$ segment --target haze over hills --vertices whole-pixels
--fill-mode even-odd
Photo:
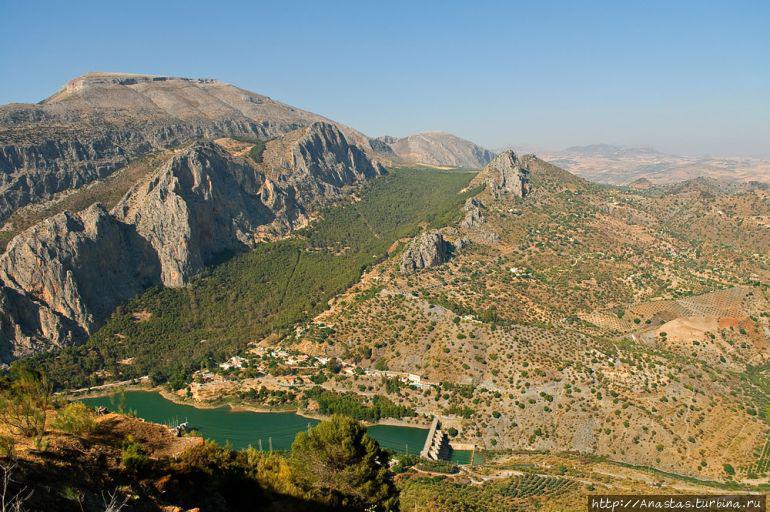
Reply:
[[[540,151],[541,158],[594,182],[621,185],[625,185],[641,179],[657,184],[673,183],[699,177],[705,177],[723,181],[745,182],[752,181],[770,183],[770,160],[745,157],[687,157],[663,153],[649,147],[632,147],[603,144],[576,146],[559,151]]]

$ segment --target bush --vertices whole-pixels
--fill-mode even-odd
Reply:
[[[416,467],[421,470],[437,473],[448,474],[454,474],[459,473],[459,467],[455,464],[449,461],[439,460],[422,460]]]
[[[92,433],[96,425],[95,417],[92,409],[81,402],[73,402],[64,406],[57,414],[53,422],[54,427],[64,432],[80,436]]]
[[[305,396],[318,402],[319,412],[324,415],[342,414],[358,420],[376,421],[385,417],[401,418],[415,416],[416,412],[412,409],[396,404],[386,397],[377,395],[371,398],[370,400],[354,393],[339,393],[323,389],[318,386],[306,391]]]
[[[36,445],[41,445],[47,424],[48,412],[51,402],[52,388],[47,379],[29,371],[23,370],[12,375],[10,385],[0,391],[0,421],[9,427],[12,431],[35,440]]]
[[[149,464],[149,458],[142,444],[134,440],[132,436],[129,436],[126,440],[123,446],[121,457],[122,464],[127,471],[137,473],[146,468]]]
[[[375,440],[369,437],[363,425],[348,417],[336,415],[312,428],[307,432],[299,432],[292,446],[289,461],[294,481],[306,493],[307,497],[335,508],[361,510],[373,507],[380,507],[384,510],[395,509],[397,501],[397,493],[388,469],[388,457]]]
[[[417,464],[421,461],[420,457],[413,455],[400,455],[396,460],[396,462],[392,468],[392,471],[397,474],[406,472],[410,468],[411,468]]]
[[[13,437],[10,436],[0,435],[0,458],[10,458],[14,456],[16,443]]]

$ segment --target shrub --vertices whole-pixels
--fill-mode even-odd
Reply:
[[[416,467],[421,470],[437,473],[448,474],[454,474],[459,473],[459,467],[455,464],[449,461],[439,460],[422,460]]]
[[[10,458],[14,455],[15,451],[15,442],[14,438],[10,436],[0,435],[0,458]]]
[[[0,391],[0,421],[5,424],[13,431],[23,436],[33,438],[36,445],[42,445],[42,439],[45,433],[48,415],[48,410],[51,404],[52,387],[46,378],[28,371],[21,371],[11,376],[12,381],[10,385]]]
[[[136,441],[132,436],[128,436],[122,448],[121,460],[124,467],[127,471],[138,473],[147,467],[149,463],[149,458],[142,444]]]
[[[81,402],[73,402],[66,405],[58,411],[56,417],[53,422],[53,426],[58,429],[65,432],[76,435],[83,435],[91,433],[94,429],[96,424],[95,418],[92,409]]]

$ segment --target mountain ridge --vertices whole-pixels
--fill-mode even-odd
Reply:
[[[64,212],[31,227],[14,238],[0,258],[0,278],[3,284],[5,303],[0,305],[0,332],[4,333],[2,353],[5,361],[34,352],[48,340],[55,347],[82,342],[118,305],[151,286],[181,287],[206,267],[229,255],[252,248],[264,237],[280,236],[306,224],[314,213],[340,198],[344,189],[385,173],[383,166],[371,161],[358,146],[350,145],[336,126],[319,122],[268,143],[268,148],[280,145],[282,158],[273,159],[269,170],[257,163],[233,156],[214,142],[200,142],[167,160],[158,170],[129,190],[110,213],[98,203],[79,213]],[[20,314],[21,302],[34,304],[36,318]]]
[[[706,177],[728,182],[743,182],[758,181],[770,184],[770,161],[761,158],[706,156],[684,156],[665,153],[648,146],[626,146],[606,144],[593,144],[582,146],[574,146],[558,151],[543,151],[539,153],[542,158],[574,173],[595,182],[616,185],[628,185],[643,178],[656,185],[664,185],[701,177]]]
[[[143,75],[105,74],[94,73],[75,78],[50,97],[37,104],[15,104],[0,106],[0,207],[0,220],[4,220],[19,207],[51,198],[58,192],[74,189],[106,177],[135,159],[154,151],[176,147],[197,139],[227,136],[246,136],[266,140],[319,121],[334,124],[369,154],[373,154],[367,137],[353,129],[323,117],[213,79],[193,79]]]
[[[382,136],[375,139],[375,145],[381,152],[392,153],[396,158],[408,163],[439,167],[460,167],[480,169],[490,162],[495,154],[467,140],[443,131],[423,131],[401,138],[389,136]]]

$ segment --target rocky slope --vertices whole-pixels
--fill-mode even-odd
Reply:
[[[451,252],[451,245],[446,242],[442,234],[437,231],[428,231],[414,238],[403,254],[400,266],[400,271],[405,274],[413,273],[423,269],[433,267],[445,263],[449,260]]]
[[[349,143],[337,126],[316,122],[269,143],[262,164],[234,157],[212,142],[201,142],[174,156],[149,177],[128,192],[110,214],[98,204],[79,214],[63,213],[34,226],[16,237],[0,260],[0,279],[3,283],[0,310],[0,355],[4,361],[45,348],[80,342],[111,313],[116,306],[151,285],[183,286],[194,274],[228,254],[251,248],[266,235],[279,235],[305,223],[320,208],[338,199],[345,188],[385,172],[382,166],[369,160],[361,149]]]
[[[361,366],[370,377],[338,383],[338,390],[360,389],[385,395],[424,414],[438,416],[444,426],[458,430],[454,441],[493,449],[575,451],[706,479],[725,479],[725,463],[747,480],[768,472],[761,452],[768,435],[767,423],[758,413],[766,403],[769,341],[767,248],[770,243],[768,191],[758,187],[719,191],[703,180],[657,193],[594,185],[533,156],[500,155],[471,183],[485,188],[467,201],[458,232],[472,242],[444,264],[405,274],[402,259],[392,257],[374,269],[315,320],[317,327],[327,329],[323,336],[310,333],[294,345],[306,351]],[[389,390],[377,368],[421,377],[420,387]]]
[[[108,175],[141,155],[161,149],[174,147],[197,139],[227,136],[243,136],[268,139],[319,121],[331,122],[321,116],[292,107],[263,96],[215,80],[139,75],[92,73],[73,80],[54,95],[37,104],[11,104],[0,107],[0,220],[4,220],[19,207],[46,199],[59,192],[77,188]],[[370,152],[368,138],[352,129],[338,125],[348,138]]]
[[[386,136],[373,139],[371,144],[376,150],[387,155],[391,155],[405,163],[444,167],[482,168],[492,160],[495,154],[469,141],[447,133],[439,132],[422,132],[402,138],[397,138]]]
[[[497,199],[507,196],[519,198],[523,198],[529,194],[530,188],[530,172],[525,165],[512,150],[507,150],[494,158],[471,182],[471,187],[484,183],[492,196]]]

